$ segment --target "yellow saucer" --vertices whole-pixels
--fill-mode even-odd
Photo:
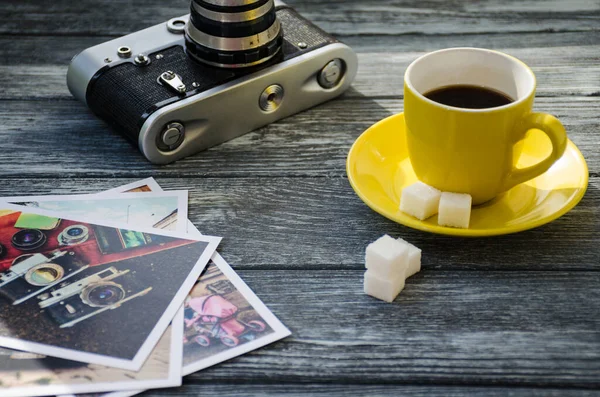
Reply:
[[[489,236],[513,233],[537,227],[557,219],[575,206],[583,197],[588,184],[588,168],[583,156],[575,145],[569,140],[565,153],[545,174],[515,187],[489,202],[473,207],[469,229],[460,229],[441,226],[437,225],[437,216],[421,221],[399,211],[400,196],[403,188],[417,181],[408,156],[403,112],[382,120],[365,131],[352,146],[347,159],[347,172],[350,183],[357,194],[368,206],[385,217],[409,227],[433,233],[461,236]],[[551,152],[551,145],[548,139],[541,131],[531,130],[524,141],[523,150],[517,167],[522,167],[534,164],[544,159]]]

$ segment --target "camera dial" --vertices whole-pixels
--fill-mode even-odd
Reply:
[[[191,7],[190,21],[186,27],[186,44],[187,52],[194,58],[202,62],[215,66],[226,68],[238,68],[258,65],[267,61],[275,56],[281,48],[283,37],[281,25],[276,15],[274,0],[192,0]]]
[[[12,238],[12,245],[17,249],[23,251],[31,251],[41,247],[45,244],[47,239],[45,234],[39,230],[35,229],[24,229],[14,234]]]

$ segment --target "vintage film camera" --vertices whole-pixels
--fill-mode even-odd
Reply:
[[[120,307],[123,303],[146,294],[151,291],[153,287],[141,288],[137,286],[135,280],[126,277],[118,283],[111,281],[127,274],[129,270],[120,271],[113,267],[103,270],[79,280],[76,280],[69,284],[46,294],[40,296],[39,306],[46,311],[53,320],[60,324],[60,328],[70,327],[103,312]]]
[[[49,256],[37,253],[35,254],[25,254],[15,258],[10,268],[0,274],[0,295],[8,299],[14,305],[19,304],[33,297],[74,276],[89,267],[76,260],[73,252],[61,251],[56,251]]]
[[[349,87],[357,72],[357,56],[349,47],[339,42],[281,2],[273,0],[192,0],[190,14],[87,49],[74,58],[68,70],[67,81],[70,92],[100,117],[136,144],[149,161],[159,164],[166,164],[203,150],[336,97]]]

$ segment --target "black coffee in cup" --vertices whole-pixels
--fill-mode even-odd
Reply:
[[[423,95],[431,100],[444,105],[460,108],[477,109],[493,108],[506,105],[515,101],[511,97],[506,94],[496,90],[484,87],[472,85],[459,85],[461,84],[441,87],[430,91]]]

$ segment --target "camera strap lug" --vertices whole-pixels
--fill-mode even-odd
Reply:
[[[186,86],[178,75],[172,71],[166,71],[160,75],[159,80],[161,83],[165,84],[170,88],[177,94],[185,94],[187,90]]]

